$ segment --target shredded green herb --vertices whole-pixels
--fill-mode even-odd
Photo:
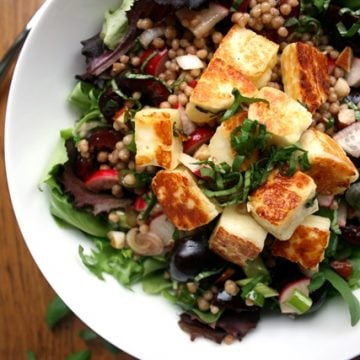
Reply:
[[[298,168],[303,171],[309,170],[310,166],[306,152],[297,145],[291,145],[281,148],[270,144],[271,134],[266,131],[266,127],[255,120],[245,119],[244,123],[240,126],[234,129],[231,134],[231,144],[236,153],[232,166],[226,163],[216,164],[211,161],[203,161],[196,164],[203,165],[200,169],[201,178],[199,184],[206,196],[215,200],[223,207],[234,204],[243,203],[246,201],[250,192],[263,184],[269,175],[273,170],[278,169],[283,176],[292,176]],[[241,170],[244,160],[258,153],[260,160],[251,164],[246,170]]]
[[[243,96],[238,89],[234,88],[232,91],[232,95],[234,96],[234,100],[233,103],[230,108],[226,110],[220,119],[220,123],[227,120],[235,114],[241,109],[243,109],[242,103],[243,104],[251,104],[257,102],[263,102],[269,105],[268,101],[264,99],[258,98],[253,97],[253,98]]]

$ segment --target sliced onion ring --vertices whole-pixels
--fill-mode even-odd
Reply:
[[[155,38],[159,37],[163,35],[165,31],[165,28],[163,27],[155,27],[146,30],[139,36],[139,40],[143,47],[147,48]]]
[[[186,55],[182,55],[175,58],[176,61],[180,67],[184,70],[200,69],[205,67],[205,65],[200,59],[198,56],[192,54],[188,54]]]

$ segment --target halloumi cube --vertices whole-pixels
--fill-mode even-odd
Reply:
[[[316,198],[316,185],[312,178],[300,171],[296,171],[294,175],[290,177],[281,175],[276,169],[269,176],[266,182],[252,193],[249,197],[248,208],[251,212],[255,220],[266,230],[279,240],[288,240],[292,235],[298,225],[300,225],[306,216],[310,215],[318,210],[318,204]]]
[[[300,264],[304,268],[310,270],[314,270],[324,258],[324,254],[329,242],[330,234],[330,220],[327,218],[315,215],[310,215],[304,219],[304,220],[297,228],[289,240],[285,241],[276,240],[272,246],[271,250],[273,255],[285,258],[290,261]]]
[[[234,88],[239,90],[242,95],[249,97],[255,97],[257,90],[255,85],[243,74],[232,66],[221,59],[217,58],[211,61],[201,76],[197,84],[193,90],[186,108],[186,112],[190,120],[198,124],[204,124],[212,121],[221,114],[221,112],[231,107],[233,103],[234,99],[232,92]]]
[[[145,166],[152,165],[162,167],[168,169],[174,169],[179,163],[178,159],[182,151],[182,143],[180,137],[175,135],[176,129],[180,127],[180,122],[179,111],[175,109],[164,109],[149,108],[138,111],[135,115],[135,136],[136,152],[135,161],[137,166]]]
[[[152,188],[156,196],[159,203],[170,220],[179,230],[192,230],[207,224],[215,218],[220,213],[220,209],[206,197],[196,183],[192,174],[185,168],[180,167],[174,170],[160,170],[152,180]]]
[[[247,116],[247,112],[238,112],[227,120],[221,123],[217,128],[215,133],[210,140],[208,147],[208,150],[212,160],[217,163],[225,162],[231,166],[236,155],[236,153],[231,145],[231,132],[237,127],[241,126]]]
[[[209,242],[210,249],[225,259],[240,266],[245,265],[246,261],[255,259],[263,249],[265,240],[267,233],[248,213],[242,213],[238,211],[236,206],[228,206],[222,213],[218,223],[211,236]]]
[[[281,66],[282,78],[284,86],[284,90],[288,95],[306,105],[310,112],[314,112],[322,104],[326,101],[329,88],[328,61],[325,55],[312,46],[302,42],[288,44],[283,51],[281,59]]]
[[[359,176],[357,169],[341,147],[327,134],[312,128],[305,132],[300,139],[299,146],[308,152],[308,157],[311,167],[307,172],[314,180],[317,185],[317,190],[319,194],[326,195],[334,195],[342,193],[350,186],[350,184],[357,180]]]
[[[214,54],[214,58],[220,58],[228,64],[230,64],[237,70],[241,72],[254,82],[257,87],[260,88],[266,85],[270,80],[272,69],[276,64],[279,45],[261,35],[256,34],[255,32],[241,27],[235,24],[228,32],[222,40],[218,48]]]
[[[264,87],[258,91],[257,97],[267,100],[269,104],[262,102],[253,103],[249,106],[248,117],[253,120],[257,120],[261,123],[265,125],[267,130],[273,135],[272,142],[280,146],[286,146],[297,142],[302,134],[312,123],[312,115],[306,108],[283,92],[277,89],[270,87]]]

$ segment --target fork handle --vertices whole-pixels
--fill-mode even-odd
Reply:
[[[1,83],[8,69],[12,63],[19,51],[25,41],[30,30],[28,29],[24,29],[18,36],[3,57],[0,62],[0,83]]]

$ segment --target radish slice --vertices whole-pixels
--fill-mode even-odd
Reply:
[[[156,49],[152,48],[148,48],[141,57],[141,61],[143,65],[142,70],[146,73],[152,75],[156,77],[160,75],[165,69],[165,64],[168,59],[168,50],[169,49],[165,48],[160,51]]]
[[[145,200],[142,196],[138,196],[135,201],[134,204],[134,209],[138,212],[144,212],[147,207],[148,206],[146,201]]]
[[[200,59],[198,56],[191,54],[186,54],[188,55],[184,55],[176,57],[175,59],[181,69],[185,70],[200,69],[205,67],[205,65]]]
[[[334,196],[332,195],[318,195],[317,198],[319,206],[328,208],[333,204],[334,200]]]
[[[346,202],[341,202],[338,209],[338,226],[342,228],[346,226],[347,220],[347,207],[345,203]]]
[[[288,284],[281,290],[279,298],[280,308],[282,313],[287,314],[301,314],[305,312],[310,308],[312,304],[312,300],[309,296],[309,290],[310,278],[303,278],[292,282]]]
[[[345,279],[347,279],[351,276],[353,271],[352,267],[352,263],[348,260],[333,260],[330,264],[331,268],[341,276]]]
[[[165,31],[165,28],[163,27],[155,27],[146,30],[139,36],[139,40],[141,44],[144,48],[147,48],[154,39],[163,35]]]
[[[214,128],[208,127],[209,126],[204,126],[202,127],[198,127],[194,132],[190,134],[189,139],[184,142],[183,145],[183,151],[188,154],[191,155],[203,144],[208,142],[214,134],[215,132]]]
[[[150,224],[150,232],[155,234],[161,238],[164,242],[165,244],[169,242],[172,239],[175,228],[174,226],[169,220],[165,214],[161,214],[152,220]]]
[[[360,122],[357,122],[350,125],[336,133],[333,138],[347,153],[356,158],[360,158]]]
[[[89,178],[85,180],[85,186],[90,190],[96,192],[104,190],[110,190],[113,186],[119,182],[118,173],[118,171],[114,169],[102,169],[95,171]]]

